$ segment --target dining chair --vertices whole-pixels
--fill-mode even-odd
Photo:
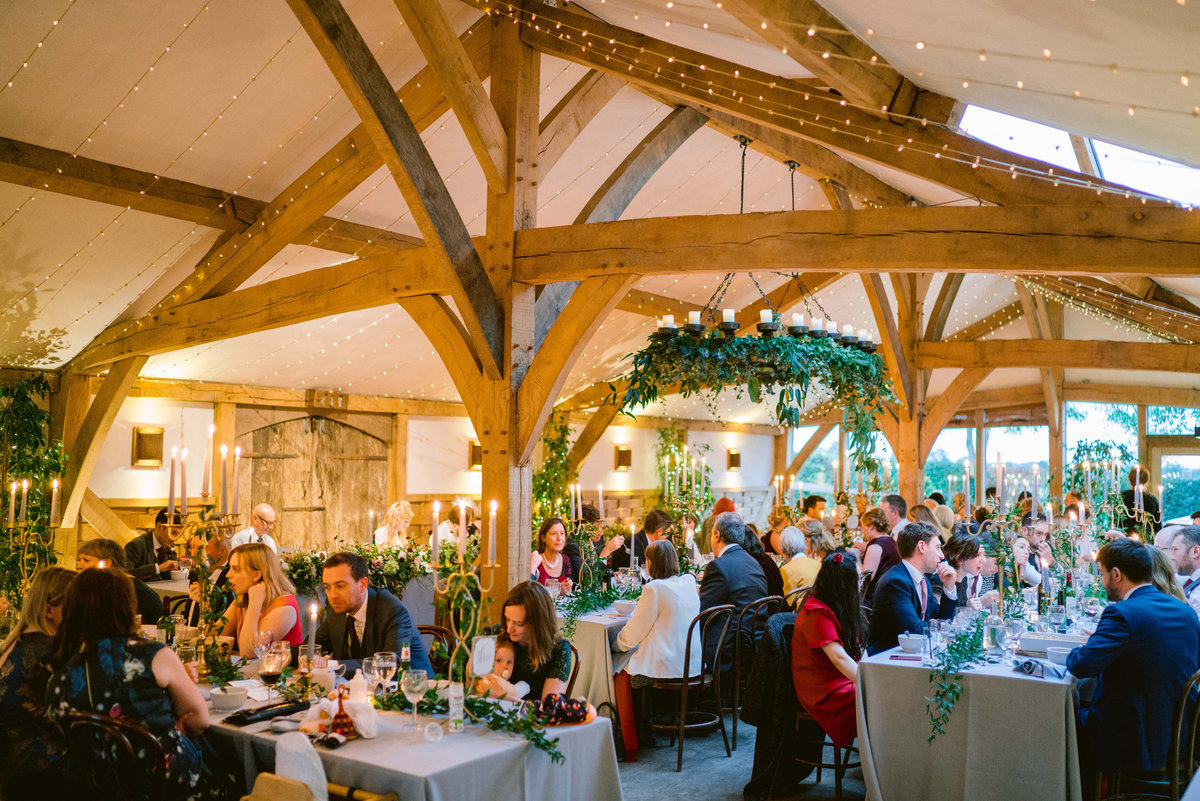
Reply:
[[[797,610],[812,588],[810,587],[797,587],[787,593],[784,597],[784,604],[786,608],[793,611]]]
[[[248,795],[243,797],[243,801],[313,801],[314,795],[310,787],[302,782],[277,775],[273,773],[264,772],[257,775],[252,792]],[[326,786],[329,799],[344,799],[348,801],[399,801],[399,796],[394,792],[383,794],[368,791],[358,788],[327,782]]]
[[[164,796],[166,777],[166,758],[162,746],[148,730],[132,722],[102,714],[80,711],[67,713],[60,725],[65,735],[71,760],[97,798],[117,798],[134,800],[157,801]]]
[[[167,606],[166,610],[168,614],[172,615],[179,614],[186,614],[190,598],[186,595],[170,597],[166,602]]]
[[[678,712],[675,720],[668,723],[656,723],[648,717],[648,693],[643,695],[643,715],[650,729],[669,731],[672,746],[678,745],[676,772],[682,771],[684,737],[688,731],[711,731],[714,726],[720,729],[728,758],[732,756],[722,713],[720,657],[733,621],[735,606],[728,604],[708,608],[695,617],[689,625],[685,642],[685,651],[681,673],[678,678],[655,679],[650,686],[655,689],[678,692],[680,697]],[[700,693],[710,688],[714,691],[715,714],[697,709],[688,714],[688,693]],[[702,655],[700,673],[692,676],[690,669],[691,661],[690,657],[693,647],[700,647]],[[708,631],[717,631],[716,648],[711,658],[704,647]]]
[[[580,655],[578,650],[574,644],[568,640],[568,644],[570,647],[572,658],[572,664],[566,689],[566,695],[573,698],[573,691],[580,668]]]
[[[419,634],[423,636],[428,635],[431,639],[428,653],[430,657],[431,664],[434,668],[436,673],[443,673],[449,676],[449,655],[453,653],[456,646],[456,641],[454,635],[448,628],[439,625],[423,624],[417,626]],[[445,649],[447,656],[434,661],[432,645],[440,642]],[[439,670],[439,665],[444,668]]]
[[[835,777],[835,799],[842,801],[842,782],[847,769],[861,767],[861,762],[850,762],[850,752],[857,754],[858,750],[854,745],[839,749],[834,745],[817,720],[804,710],[802,706],[797,706],[795,725],[798,731],[798,752],[804,753],[804,745],[814,748],[819,757],[809,758],[794,753],[792,759],[793,763],[816,767],[816,783],[820,783],[822,769],[833,770]],[[814,732],[819,731],[820,735],[808,741],[803,739],[804,729]],[[824,761],[824,750],[827,745],[833,750],[833,762]]]
[[[737,618],[734,646],[735,650],[732,695],[732,749],[736,751],[737,743],[738,720],[741,709],[741,698],[748,672],[752,664],[758,641],[769,617],[783,609],[784,598],[773,594],[745,606]]]

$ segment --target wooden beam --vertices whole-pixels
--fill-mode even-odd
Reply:
[[[1148,301],[1186,311],[1191,314],[1200,315],[1200,306],[1181,294],[1167,289],[1151,279],[1141,276],[1110,276],[1105,279],[1131,295]]]
[[[958,413],[967,414],[979,410],[989,411],[1012,407],[1024,407],[1037,405],[1045,402],[1041,383],[1013,387],[1008,387],[986,390],[974,390],[959,404]]]
[[[826,178],[822,178],[819,183],[830,209],[837,209],[850,210],[854,208],[853,202],[849,192],[844,185],[832,179]]]
[[[635,275],[588,279],[580,285],[538,350],[518,389],[516,414],[518,433],[517,442],[524,445],[516,460],[522,464],[529,460],[537,443],[535,433],[542,430],[571,369],[597,330],[627,290],[639,279]]]
[[[824,270],[833,265],[845,272],[939,272],[1080,275],[1200,275],[1200,217],[1184,209],[1154,208],[1129,209],[1013,206],[876,209],[851,211],[791,211],[637,219],[521,231],[517,233],[515,280],[541,284],[620,272],[650,275],[767,271]]]
[[[236,428],[237,404],[228,399],[213,404],[214,449],[218,451],[221,444],[229,445],[235,442],[237,432]],[[211,464],[210,481],[210,486],[213,490],[214,500],[218,494],[216,488],[221,487],[222,470],[221,461],[215,453]],[[229,502],[229,510],[234,513],[238,512]]]
[[[391,434],[388,452],[387,496],[389,505],[405,499],[407,495],[407,455],[408,433],[408,414],[403,414],[392,414]]]
[[[435,295],[422,295],[399,300],[400,304],[424,332],[434,347],[451,377],[477,432],[481,427],[479,423],[479,386],[482,380],[481,367],[462,323],[442,297]]]
[[[447,291],[447,284],[425,248],[412,249],[406,254],[357,260],[329,267],[316,269],[205,300],[165,308],[111,330],[74,359],[72,364],[85,373],[132,355],[152,355],[354,311],[386,305],[402,297]]]
[[[507,184],[508,141],[506,132],[470,59],[454,31],[450,21],[440,3],[421,0],[394,0],[414,39],[436,76],[482,169],[491,191],[503,192]]]
[[[680,321],[686,320],[687,312],[703,310],[701,305],[631,288],[615,307],[619,310],[657,318],[667,315],[674,315]]]
[[[946,337],[945,341],[966,341],[977,340],[1006,326],[1023,317],[1024,311],[1019,301],[1008,305],[992,313]]]
[[[240,232],[260,216],[268,204],[264,201],[196,184],[164,177],[9,139],[0,138],[0,181],[16,184],[190,222],[223,231]],[[295,238],[294,243],[356,255],[378,255],[420,244],[420,240],[384,230],[327,217],[321,217]]]
[[[705,124],[704,116],[689,108],[681,107],[673,110],[648,134],[639,142],[588,201],[576,217],[575,224],[617,220],[644,185],[683,143]]]
[[[768,308],[768,301],[777,314],[783,315],[806,297],[812,297],[841,278],[843,274],[834,272],[814,272],[797,275],[779,287],[767,293],[765,299],[761,297],[739,310],[736,315],[736,319],[744,328],[756,324],[759,320],[759,311]],[[787,325],[788,321],[784,319],[783,324]]]
[[[123,546],[138,536],[111,508],[90,489],[86,489],[83,495],[79,514],[106,539],[113,540]]]
[[[1015,279],[1014,284],[1033,338],[1041,340],[1053,338],[1048,313],[1040,302],[1040,297],[1035,297],[1021,279]],[[1057,430],[1056,422],[1061,413],[1060,407],[1061,401],[1055,374],[1049,367],[1044,367],[1040,371],[1048,419],[1050,423],[1051,434],[1056,436],[1062,433]]]
[[[592,69],[588,71],[540,122],[537,167],[539,182],[550,172],[578,135],[599,113],[625,84],[624,80],[616,75]]]
[[[83,497],[103,444],[130,386],[148,359],[144,356],[136,356],[114,363],[92,402],[84,419],[69,455],[64,483],[64,498],[62,507],[61,528],[71,528],[75,525]]]
[[[923,369],[990,366],[994,368],[1033,367],[1056,367],[1104,370],[1152,370],[1166,372],[1200,373],[1200,345],[1087,340],[988,340],[971,342],[917,343],[916,365]]]
[[[1145,331],[1170,339],[1180,339],[1192,342],[1200,341],[1200,314],[1173,306],[1147,301],[1105,282],[1081,276],[1066,279],[1054,276],[1028,276],[1024,280],[1050,293],[1052,297],[1060,297],[1076,301],[1115,317],[1129,321]],[[1044,303],[1045,297],[1044,293],[1037,293]]]
[[[868,45],[852,33],[835,17],[813,0],[725,0],[721,7],[753,31],[813,74],[818,79],[865,108],[905,115],[911,112],[918,89]]]
[[[1069,139],[1081,173],[1097,177],[1101,176],[1094,148],[1090,139],[1080,135],[1071,133]]]
[[[924,337],[925,341],[940,341],[943,337],[946,324],[964,278],[963,273],[949,273],[945,276],[926,327]]]
[[[670,418],[646,415],[640,415],[635,418],[619,413],[610,426],[661,430],[669,428],[676,428],[688,431],[749,434],[774,437],[780,433],[781,427],[776,425],[748,423],[727,423],[722,421],[679,418]],[[573,423],[578,415],[571,415]]]
[[[484,373],[494,379],[505,373],[505,314],[459,213],[422,140],[389,83],[388,79],[338,0],[288,0],[290,6],[357,111],[385,161],[429,247],[445,269],[455,303]]]
[[[819,426],[809,437],[788,466],[786,472],[791,475],[798,475],[806,462],[837,425],[833,423],[826,423]]]
[[[597,408],[595,412],[590,416],[585,426],[578,437],[572,445],[567,461],[567,476],[577,477],[584,461],[618,413],[618,406],[614,403],[605,403]]]
[[[877,272],[861,276],[881,340],[884,355],[901,405],[910,406],[915,403],[913,370],[906,355],[896,318],[889,304],[882,278]]]
[[[1142,384],[1086,383],[1065,383],[1063,390],[1064,400],[1070,402],[1118,403],[1127,404],[1136,399],[1140,393],[1151,393],[1156,405],[1189,408],[1200,408],[1200,389],[1181,387],[1148,387]]]
[[[920,456],[922,463],[926,460],[938,436],[958,410],[963,402],[970,394],[992,371],[991,367],[964,368],[940,396],[934,399],[927,399],[927,413],[921,425],[920,444],[921,451]]]

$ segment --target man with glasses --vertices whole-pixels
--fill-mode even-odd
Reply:
[[[254,507],[251,519],[251,525],[235,534],[231,541],[231,549],[247,543],[263,543],[277,553],[278,551],[276,543],[269,533],[273,528],[276,522],[276,514],[274,509],[265,502]]]

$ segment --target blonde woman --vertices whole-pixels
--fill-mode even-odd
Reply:
[[[294,593],[294,587],[283,573],[278,555],[266,545],[259,543],[240,545],[232,551],[227,577],[228,583],[235,596],[219,624],[222,636],[235,636],[238,653],[248,658],[255,654],[255,639],[259,631],[270,632],[272,642],[284,640],[293,645],[301,645],[302,639],[299,608]]]
[[[783,530],[788,527],[793,525],[790,512],[791,508],[784,505],[775,505],[767,517],[769,531],[762,535],[761,540],[764,550],[768,554],[783,554],[780,537]]]
[[[391,546],[403,548],[407,548],[408,544],[407,530],[414,514],[411,504],[406,500],[401,500],[390,505],[384,515],[380,525],[374,532],[374,543],[379,546]]]

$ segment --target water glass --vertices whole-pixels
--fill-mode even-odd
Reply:
[[[398,665],[398,658],[395,652],[386,651],[375,653],[375,668],[379,682],[383,688],[385,695],[387,692],[387,685],[392,680],[396,673]]]
[[[419,701],[423,699],[427,685],[427,673],[423,670],[412,669],[405,672],[401,680],[401,690],[413,707],[411,725],[404,728],[408,730],[417,730],[421,728],[417,722],[417,706]]]
[[[376,661],[376,657],[372,656],[363,659],[361,663],[361,672],[368,685],[368,692],[373,699],[375,695],[375,689],[378,678]]]
[[[197,651],[197,640],[190,640],[185,642],[176,642],[175,650],[181,662],[185,664],[196,662],[198,658]]]
[[[273,642],[273,635],[268,631],[259,630],[256,634],[254,642],[254,650],[257,657],[260,661],[268,652]]]
[[[1061,630],[1067,618],[1066,608],[1065,605],[1053,604],[1048,607],[1048,620],[1053,630],[1057,631]]]

